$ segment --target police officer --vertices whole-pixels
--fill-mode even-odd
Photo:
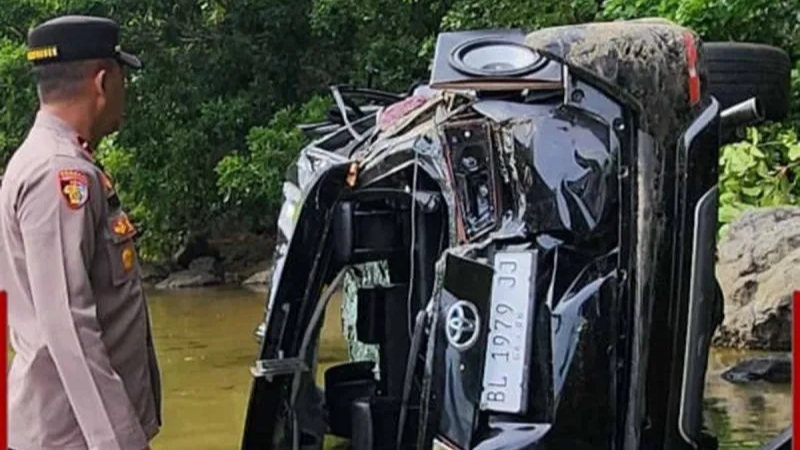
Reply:
[[[31,130],[7,166],[0,192],[0,289],[8,290],[10,338],[16,354],[9,372],[9,446],[16,450],[145,450],[160,428],[160,376],[152,344],[148,309],[140,278],[140,268],[133,239],[137,233],[117,199],[113,183],[94,160],[93,150],[101,138],[119,129],[123,116],[125,70],[141,68],[141,60],[119,48],[120,27],[110,19],[71,15],[46,22],[30,31],[28,57],[36,77],[40,107]]]

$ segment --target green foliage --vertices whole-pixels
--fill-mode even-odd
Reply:
[[[312,35],[317,49],[314,64],[324,75],[326,83],[346,83],[366,85],[371,78],[379,88],[403,92],[417,79],[426,77],[429,61],[418,57],[418,50],[424,41],[437,32],[440,22],[454,0],[315,0],[311,18]]]
[[[0,0],[0,80],[14,89],[3,89],[4,103],[0,140],[0,164],[21,141],[37,105],[24,59],[25,36],[30,27],[53,16],[68,13],[109,15],[122,23],[124,46],[138,53],[146,63],[146,69],[131,76],[125,125],[111,145],[105,145],[101,160],[109,159],[108,170],[126,196],[126,204],[146,232],[142,243],[155,255],[169,254],[186,234],[213,232],[219,218],[228,213],[218,192],[215,168],[222,158],[243,145],[250,129],[265,123],[277,109],[299,101],[321,87],[308,82],[307,70],[313,57],[312,42],[307,41],[312,0],[224,0],[127,1],[119,0]]]
[[[529,30],[551,26],[580,23],[594,20],[598,9],[598,2],[591,0],[552,1],[548,0],[458,0],[453,6],[442,21],[442,28],[448,30],[456,30],[499,27],[506,28],[521,28]]]
[[[722,41],[735,40],[757,42],[780,46],[791,51],[797,49],[798,26],[797,13],[800,4],[799,0],[638,0],[632,2],[623,0],[607,0],[604,4],[603,17],[609,19],[655,16],[665,17],[695,30],[706,40]]]
[[[22,84],[18,81],[26,78],[28,71],[25,62],[25,46],[0,36],[0,104],[4,105],[0,111],[0,174],[11,154],[11,149],[16,148],[21,142],[25,132],[33,117],[33,106],[35,102],[35,91],[30,83]]]
[[[248,152],[238,152],[228,155],[221,160],[216,169],[218,176],[218,187],[226,205],[230,210],[241,211],[238,219],[246,221],[251,227],[270,228],[275,224],[282,199],[282,186],[286,170],[298,155],[299,151],[308,141],[295,125],[299,123],[309,123],[323,120],[326,112],[331,105],[327,97],[315,96],[300,108],[288,107],[281,110],[276,114],[267,126],[251,128],[247,138]]]
[[[533,30],[544,27],[579,23],[593,21],[598,12],[599,4],[596,0],[571,0],[567,1],[531,0],[455,0],[441,20],[441,31],[452,31],[487,28],[520,28],[526,30]],[[431,60],[435,47],[435,36],[431,35],[424,43],[418,55],[423,60]]]
[[[147,68],[131,76],[126,123],[120,132],[103,143],[98,156],[116,181],[120,196],[143,231],[142,243],[146,256],[157,257],[170,253],[186,234],[227,232],[235,225],[258,229],[272,228],[279,206],[283,173],[306,140],[294,125],[322,117],[328,102],[315,95],[334,83],[366,85],[370,81],[380,88],[404,92],[414,81],[426,79],[437,31],[490,27],[521,27],[529,30],[554,25],[659,15],[698,30],[706,40],[744,40],[778,45],[791,53],[794,61],[800,61],[800,0],[567,0],[187,0],[0,0],[0,102],[0,170],[24,137],[37,105],[24,56],[27,29],[52,16],[68,13],[108,15],[122,22],[125,46],[140,54]],[[800,80],[798,64],[792,80],[793,117],[787,123],[748,130],[748,140],[725,148],[721,159],[723,223],[732,219],[744,208],[796,202],[797,132],[800,127]]]
[[[765,207],[794,204],[800,196],[800,188],[797,183],[800,172],[800,144],[795,130],[773,126],[762,131],[754,128],[748,129],[747,140],[732,144],[723,149],[721,160],[720,193],[720,222],[725,225],[747,209],[755,207]]]

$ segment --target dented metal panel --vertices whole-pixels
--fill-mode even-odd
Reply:
[[[676,188],[683,167],[674,161],[678,138],[696,115],[689,98],[687,47],[699,42],[695,33],[665,21],[636,21],[545,29],[529,34],[525,42],[563,66],[563,86],[538,94],[488,98],[471,91],[432,91],[375,113],[378,126],[363,130],[341,148],[330,152],[312,144],[303,150],[287,185],[270,302],[271,309],[262,358],[301,358],[292,339],[304,333],[319,296],[316,292],[342,265],[357,264],[335,255],[374,254],[374,259],[351,270],[345,290],[344,322],[353,358],[397,363],[408,359],[407,385],[389,400],[385,411],[402,410],[403,428],[391,437],[406,446],[428,449],[435,438],[457,449],[580,448],[639,449],[648,415],[667,416],[669,405],[652,394],[651,338],[670,330],[652,311],[671,293],[674,243]],[[488,336],[503,335],[491,312],[492,265],[497,252],[528,252],[536,259],[529,269],[530,290],[504,303],[509,310],[530,311],[515,317],[530,346],[523,365],[507,365],[508,370],[521,370],[511,379],[525,388],[504,390],[502,395],[522,394],[500,412],[481,404]],[[246,450],[299,446],[298,417],[316,417],[313,409],[302,411],[284,397],[287,382],[258,380],[255,384]],[[355,332],[357,291],[375,285],[406,286],[409,294],[385,328],[402,329],[390,348],[406,348],[397,339],[424,343],[418,354],[391,354],[381,345],[361,345]],[[368,234],[352,224],[383,207],[390,218],[368,232],[390,235],[401,250],[339,249]],[[421,310],[421,328],[406,331],[394,322],[411,324]],[[355,402],[364,417],[375,417],[370,402]],[[341,220],[339,205],[346,202],[351,213]],[[520,337],[507,336],[497,342],[512,342]],[[369,436],[372,422],[360,424]],[[358,210],[359,201],[371,207]]]

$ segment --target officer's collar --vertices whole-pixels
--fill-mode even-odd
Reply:
[[[34,126],[38,126],[46,128],[66,136],[74,136],[75,142],[90,159],[94,161],[93,150],[87,141],[70,125],[55,115],[40,110],[37,113]]]

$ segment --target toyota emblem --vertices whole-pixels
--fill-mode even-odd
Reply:
[[[469,349],[476,343],[480,333],[480,319],[477,308],[472,303],[465,301],[457,301],[448,310],[445,323],[446,336],[449,344],[457,350],[462,351]]]

